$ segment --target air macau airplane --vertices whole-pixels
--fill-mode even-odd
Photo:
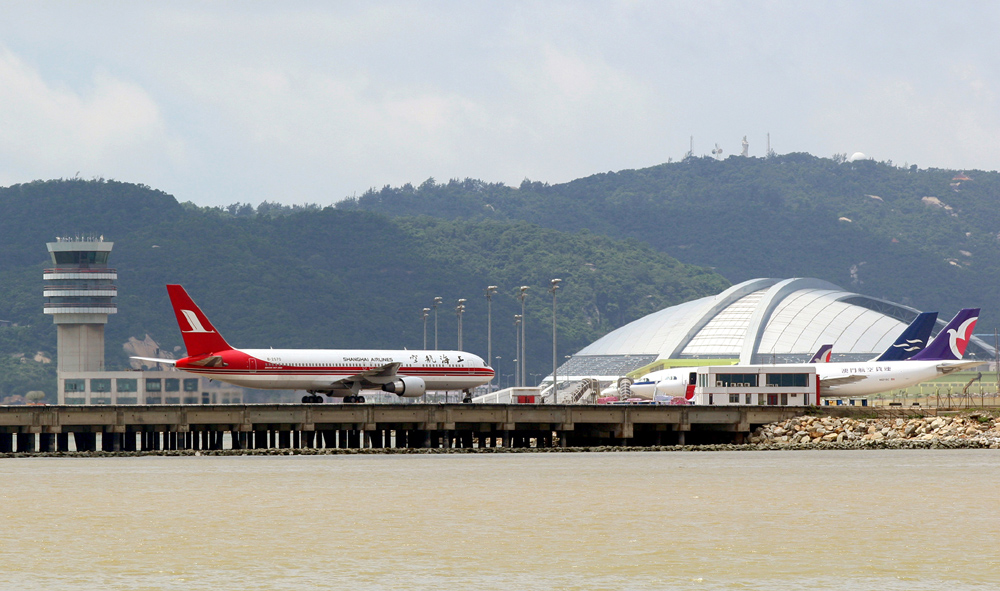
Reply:
[[[815,365],[822,396],[865,396],[911,386],[949,373],[984,364],[984,361],[964,361],[963,356],[970,340],[980,312],[978,308],[962,309],[925,348],[919,345],[929,337],[930,327],[936,317],[927,313],[921,314],[881,357],[865,362],[828,362]],[[694,386],[692,369],[680,367],[654,372],[642,378],[643,385],[655,381],[655,393],[693,398]],[[798,364],[779,364],[786,367]],[[913,333],[920,333],[915,339]]]
[[[467,401],[471,401],[470,389],[489,383],[495,372],[478,356],[463,351],[413,350],[244,349],[231,348],[181,285],[166,285],[187,351],[187,357],[177,360],[134,357],[141,360],[172,364],[184,371],[243,387],[262,389],[305,390],[309,394],[301,399],[305,403],[323,402],[322,394],[333,397],[342,397],[345,403],[364,402],[361,390],[379,390],[405,397],[418,397],[429,391],[463,390]]]

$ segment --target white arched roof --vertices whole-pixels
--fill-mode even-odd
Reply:
[[[635,321],[610,333],[578,352],[578,356],[608,356],[612,355],[651,356],[658,358],[738,358],[744,363],[756,362],[771,356],[792,357],[809,356],[825,344],[832,344],[838,354],[874,355],[888,348],[919,311],[906,306],[846,291],[829,282],[808,278],[788,279],[754,279],[733,286],[720,294],[688,302],[662,310]]]

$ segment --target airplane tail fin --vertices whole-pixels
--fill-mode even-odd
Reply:
[[[830,362],[832,351],[832,344],[824,344],[820,348],[809,361],[809,363],[826,363]]]
[[[191,357],[233,349],[218,332],[198,306],[194,302],[181,285],[169,284],[167,289],[187,351],[187,355]]]
[[[972,309],[962,309],[935,338],[927,347],[909,359],[913,360],[943,360],[952,361],[962,359],[971,337],[980,311],[979,307]]]
[[[937,317],[937,312],[924,312],[919,314],[889,348],[885,351],[874,361],[895,361],[908,359],[912,357],[926,346]]]

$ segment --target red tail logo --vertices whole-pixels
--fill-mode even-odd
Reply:
[[[978,317],[974,317],[966,320],[957,330],[953,329],[949,329],[949,344],[953,355],[958,359],[962,359],[970,339]]]
[[[233,349],[217,331],[201,310],[193,301],[181,285],[167,285],[168,292],[187,351],[188,357],[193,357]]]

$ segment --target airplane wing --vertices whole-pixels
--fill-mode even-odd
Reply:
[[[374,385],[380,386],[394,381],[397,377],[397,371],[402,364],[399,362],[393,362],[361,372],[357,374],[338,380],[332,384],[335,386],[340,385],[347,388],[349,384],[359,384],[363,387]]]
[[[145,361],[165,364],[172,365],[176,364],[177,360],[171,359],[148,358],[146,357],[131,356],[130,359],[135,359]]]
[[[938,373],[945,375],[964,369],[970,368],[982,365],[987,362],[981,361],[965,361],[967,362],[942,364],[937,366]]]
[[[821,389],[827,387],[844,385],[858,382],[868,378],[864,375],[851,374],[853,375],[848,375],[829,378],[820,378],[820,385]]]

